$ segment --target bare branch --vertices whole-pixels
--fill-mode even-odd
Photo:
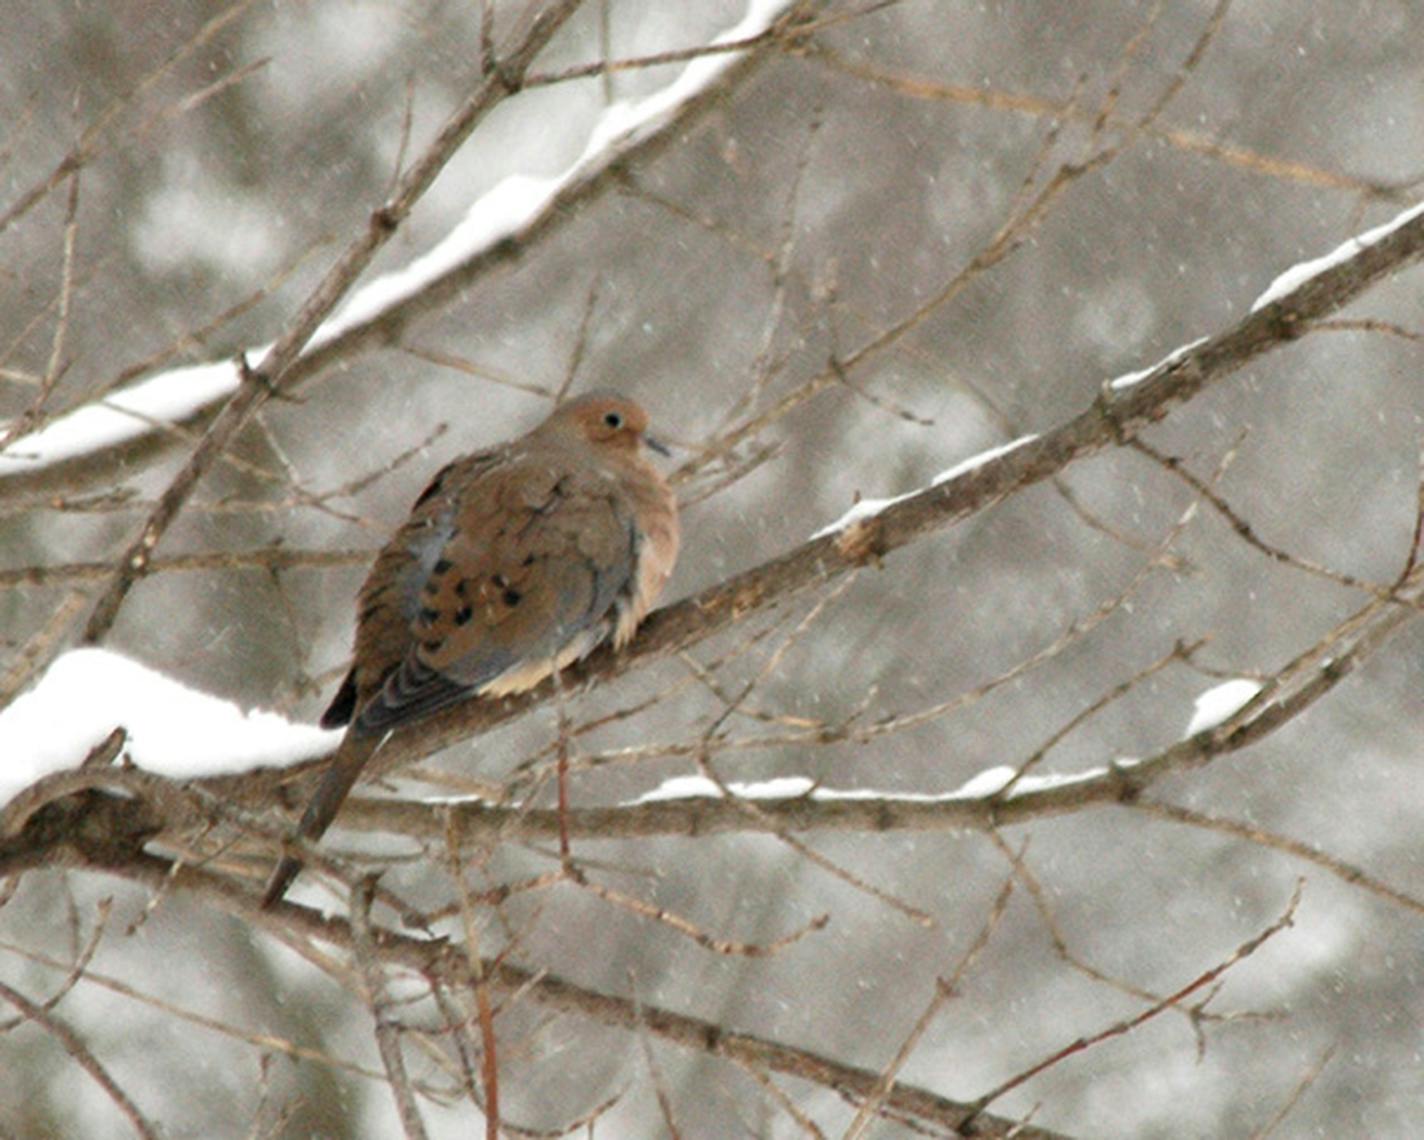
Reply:
[[[250,418],[270,398],[293,384],[287,373],[317,329],[380,250],[396,232],[457,150],[493,108],[515,91],[534,58],[579,6],[579,0],[558,0],[530,21],[522,39],[505,48],[499,66],[447,120],[429,147],[401,176],[395,193],[369,216],[365,231],[347,247],[257,366],[243,369],[243,381],[203,437],[176,478],[167,487],[137,537],[118,561],[118,569],[97,602],[84,631],[83,641],[91,643],[101,640],[113,623],[126,596],[152,556],[157,545],[202,478]]]
[[[998,1086],[975,1103],[983,1108],[1029,1080],[1073,1055],[1083,1052],[1109,1039],[1130,1033],[1167,1010],[1178,1005],[1186,998],[1214,982],[1238,963],[1250,957],[1274,936],[1293,924],[1294,915],[1300,899],[1302,884],[1298,883],[1284,911],[1277,920],[1239,946],[1227,957],[1174,992],[1135,1016],[1116,1023],[1088,1037],[1078,1039]]]
[[[135,1133],[146,1140],[157,1140],[158,1134],[142,1113],[75,1032],[45,1009],[4,983],[0,981],[0,998],[10,1003],[27,1019],[33,1021],[58,1040],[68,1054],[104,1091],[129,1121]]]
[[[640,1024],[653,1036],[681,1048],[805,1080],[858,1099],[873,1094],[881,1074],[839,1062],[810,1050],[787,1046],[756,1035],[731,1031],[713,1022],[588,989],[545,971],[530,971],[504,960],[485,961],[483,969],[493,985],[522,995],[550,1009],[590,1019],[596,1023],[636,1033]],[[194,867],[181,867],[173,878],[180,887],[195,890],[213,903],[259,925],[296,930],[309,938],[351,950],[353,935],[348,921],[288,903],[280,916],[260,909],[257,891],[237,887],[225,879]],[[884,1096],[885,1107],[952,1129],[961,1129],[971,1118],[981,1137],[1023,1140],[1066,1140],[1058,1133],[994,1116],[912,1085],[898,1083]],[[470,969],[461,952],[444,944],[384,931],[374,953],[386,968],[402,966],[447,984],[459,985]],[[161,859],[145,857],[109,869],[120,875],[154,885],[174,875]]]
[[[424,1140],[426,1133],[405,1066],[400,1038],[401,1028],[391,1017],[390,1010],[392,1003],[386,992],[384,975],[377,954],[369,914],[375,896],[373,879],[369,879],[354,891],[351,909],[351,948],[364,980],[368,1003],[375,1021],[375,1033],[380,1055],[388,1077],[407,1140]]]
[[[236,0],[232,4],[209,20],[192,36],[169,55],[131,90],[113,99],[83,133],[79,141],[60,162],[48,176],[25,191],[11,205],[0,212],[0,233],[6,229],[41,201],[67,178],[89,164],[98,152],[104,135],[121,114],[136,103],[178,64],[242,16],[256,0]]]

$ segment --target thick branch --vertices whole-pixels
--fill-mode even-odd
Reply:
[[[602,648],[562,677],[566,689],[599,682],[692,645],[753,615],[993,505],[1029,485],[1055,475],[1074,460],[1126,440],[1176,406],[1269,351],[1308,331],[1311,324],[1336,312],[1381,279],[1412,263],[1424,253],[1424,216],[1418,216],[1220,334],[1169,358],[1130,387],[1104,389],[1092,404],[1066,423],[953,478],[908,496],[849,530],[828,534],[651,615],[632,644],[619,654]],[[1201,764],[1217,751],[1248,745],[1339,681],[1344,671],[1338,658],[1298,692],[1209,743],[1196,736],[1163,752],[1151,768],[1134,768],[1130,780],[1120,771],[987,804],[935,805],[931,813],[938,820],[954,814],[954,826],[985,826],[1117,800],[1151,771]],[[379,751],[367,768],[372,777],[427,756],[541,705],[555,694],[548,684],[527,694],[498,702],[472,701],[404,729]],[[326,762],[319,759],[299,769],[265,770],[198,782],[204,790],[245,803],[267,805],[281,792],[293,805],[304,801],[310,781]],[[7,853],[14,866],[28,865],[64,839],[50,828],[30,841],[18,836]],[[814,808],[819,823],[849,818],[850,806],[819,804]],[[645,812],[648,819],[673,809],[667,806]],[[1403,610],[1382,620],[1403,621]],[[700,806],[680,810],[717,812]]]
[[[578,1015],[605,1026],[630,1031],[647,1032],[671,1044],[822,1085],[856,1102],[879,1091],[880,1072],[845,1064],[816,1053],[748,1033],[731,1032],[718,1023],[677,1013],[642,1001],[605,994],[541,970],[530,970],[500,958],[482,960],[480,973],[494,986],[557,1011]],[[157,857],[144,856],[139,860],[107,868],[157,889],[189,888],[253,925],[273,925],[287,934],[319,940],[353,954],[356,941],[348,921],[287,902],[271,912],[259,908],[256,895],[215,874],[190,866],[173,867]],[[1031,1140],[1068,1140],[1060,1134],[999,1116],[976,1113],[974,1108],[913,1085],[896,1083],[883,1098],[883,1107],[933,1122],[955,1131],[968,1122],[966,1135]],[[462,949],[445,941],[412,937],[373,927],[371,953],[386,967],[405,967],[443,985],[457,989],[470,985],[471,966]]]
[[[605,647],[563,676],[566,689],[596,683],[691,646],[743,620],[993,506],[1021,490],[1060,473],[1069,464],[1127,440],[1209,386],[1228,377],[1261,356],[1307,333],[1312,324],[1342,309],[1371,286],[1424,256],[1424,217],[1413,218],[1380,241],[1324,271],[1279,300],[1247,315],[1236,326],[1169,357],[1136,383],[1121,388],[1103,387],[1094,401],[1069,421],[949,480],[906,497],[848,530],[827,534],[651,615],[632,645],[617,655]],[[472,702],[448,710],[395,736],[373,759],[367,770],[371,777],[425,757],[542,705],[555,694],[552,682],[527,694],[499,702]],[[240,795],[253,786],[253,777],[215,782],[214,788]],[[290,777],[278,772],[255,779],[263,794]]]

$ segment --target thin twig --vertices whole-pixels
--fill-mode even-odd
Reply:
[[[986,920],[948,978],[935,978],[933,994],[882,1074],[870,1096],[866,1097],[844,1135],[844,1140],[860,1140],[893,1087],[896,1079],[936,1017],[956,995],[959,985],[973,963],[987,946],[1005,913],[1013,891],[1014,878],[1010,876],[1000,888]]]
[[[612,888],[592,882],[580,873],[572,876],[572,881],[580,888],[613,905],[660,924],[691,940],[701,947],[719,955],[752,958],[763,958],[775,956],[808,935],[824,929],[831,919],[828,914],[818,915],[797,930],[766,943],[750,943],[722,938],[703,931],[689,920],[663,907],[652,904]]]
[[[1107,1040],[1130,1033],[1167,1010],[1180,1004],[1186,997],[1211,984],[1240,962],[1252,956],[1266,942],[1291,925],[1300,900],[1303,884],[1298,882],[1285,909],[1279,918],[1254,936],[1241,944],[1227,957],[1171,994],[1134,1016],[1115,1023],[1090,1036],[1077,1039],[997,1086],[975,1102],[977,1108],[984,1108],[1034,1077],[1074,1055],[1085,1051]]]
[[[1238,536],[1256,550],[1279,563],[1324,579],[1335,584],[1365,591],[1382,598],[1397,597],[1392,587],[1339,571],[1293,554],[1261,538],[1249,522],[1242,517],[1213,486],[1192,473],[1178,457],[1165,454],[1137,436],[1128,445],[1149,458],[1188,486],[1226,520]]]
[[[138,1108],[74,1031],[44,1008],[0,981],[0,997],[15,1007],[25,1018],[34,1022],[54,1037],[63,1047],[68,1054],[104,1091],[129,1121],[136,1133],[145,1140],[157,1140],[158,1133]]]
[[[450,875],[457,888],[466,957],[470,973],[469,984],[474,996],[481,1041],[481,1078],[484,1094],[484,1113],[488,1140],[497,1140],[500,1118],[497,1039],[494,1024],[493,1005],[480,951],[479,927],[475,919],[473,902],[461,869],[460,846],[456,838],[453,816],[445,816],[444,844]]]
[[[383,1072],[351,1062],[313,1048],[299,1045],[286,1038],[251,1032],[145,992],[116,977],[94,971],[86,967],[79,976],[79,980],[135,1002],[150,1009],[265,1052],[270,1052],[370,1079],[384,1082],[387,1078]],[[65,962],[44,953],[0,939],[0,950],[45,967],[61,971],[71,969]]]
[[[1281,851],[1319,867],[1347,883],[1360,888],[1414,912],[1424,914],[1424,900],[1389,885],[1361,868],[1323,850],[1315,845],[1274,832],[1254,824],[1233,820],[1147,797],[1131,801],[1128,806],[1134,811],[1189,826],[1233,836],[1265,848]]]
[[[33,185],[0,214],[0,233],[22,217],[66,178],[92,161],[99,151],[102,138],[119,115],[135,104],[182,61],[209,42],[254,4],[256,0],[238,0],[208,21],[192,36],[172,52],[128,91],[114,98],[82,134],[78,142],[57,165],[49,175]]]
[[[44,624],[28,641],[0,677],[0,708],[7,706],[37,672],[52,658],[69,634],[70,629],[77,621],[88,600],[88,596],[81,591],[70,589],[48,616]]]
[[[677,1125],[665,1079],[652,1047],[650,1038],[641,1016],[641,1002],[638,996],[635,975],[629,970],[629,989],[637,1018],[636,1036],[651,1079],[664,1128],[664,1134],[675,1140],[681,1140],[682,1133]]]
[[[407,1140],[426,1140],[426,1132],[405,1065],[400,1038],[401,1026],[390,1016],[391,1001],[386,992],[383,970],[376,951],[376,945],[369,915],[375,896],[375,879],[373,875],[363,881],[353,890],[350,910],[353,953],[365,983],[366,999],[375,1022],[375,1034],[379,1053],[386,1071]]]
[[[579,6],[579,0],[562,0],[541,10],[527,25],[523,41],[511,46],[498,67],[448,119],[427,149],[401,177],[396,193],[370,215],[365,231],[349,244],[256,367],[241,369],[242,381],[180,471],[159,498],[158,505],[117,563],[117,569],[97,603],[83,634],[83,641],[94,644],[106,635],[135,581],[151,558],[155,548],[206,473],[256,411],[281,388],[286,373],[319,326],[401,225],[458,149],[491,110],[511,94],[537,54]]]
[[[147,575],[169,572],[202,572],[247,569],[261,570],[318,569],[367,565],[376,551],[367,549],[341,549],[329,550],[276,546],[267,546],[260,549],[187,554],[153,559],[146,568]],[[0,569],[0,589],[36,586],[51,586],[99,581],[112,572],[112,565],[103,561]]]
[[[1316,1082],[1332,1059],[1337,1049],[1332,1046],[1325,1050],[1317,1061],[1306,1071],[1272,1118],[1260,1128],[1252,1132],[1248,1140],[1267,1140],[1285,1120],[1304,1095]]]
[[[822,39],[811,43],[804,56],[834,70],[913,99],[942,101],[982,107],[1046,121],[1061,118],[1091,121],[1093,113],[1067,100],[1057,100],[1022,92],[1012,92],[953,84],[918,76],[894,73],[872,62],[851,59],[830,46]],[[1168,126],[1155,121],[1136,127],[1149,136],[1185,153],[1202,155],[1217,162],[1275,180],[1359,194],[1371,200],[1402,201],[1408,196],[1405,186],[1338,172],[1300,161],[1270,155],[1215,138],[1203,132]],[[1115,130],[1130,125],[1128,120],[1110,116],[1105,126]]]
[[[531,88],[546,86],[577,80],[692,61],[718,55],[742,53],[774,43],[798,43],[815,28],[798,6],[762,31],[739,39],[664,51],[622,60],[599,59],[588,63],[573,65],[554,72],[532,72],[525,77],[525,86]]]

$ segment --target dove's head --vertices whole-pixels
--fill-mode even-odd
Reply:
[[[643,444],[665,455],[667,448],[647,434],[649,419],[647,412],[636,402],[615,393],[595,392],[568,401],[555,410],[539,431],[559,437],[592,445],[597,448],[637,453]]]

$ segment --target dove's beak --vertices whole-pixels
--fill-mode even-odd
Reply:
[[[643,436],[644,443],[650,448],[661,455],[665,457],[671,458],[672,453],[669,447],[660,440],[653,436],[645,433]]]

